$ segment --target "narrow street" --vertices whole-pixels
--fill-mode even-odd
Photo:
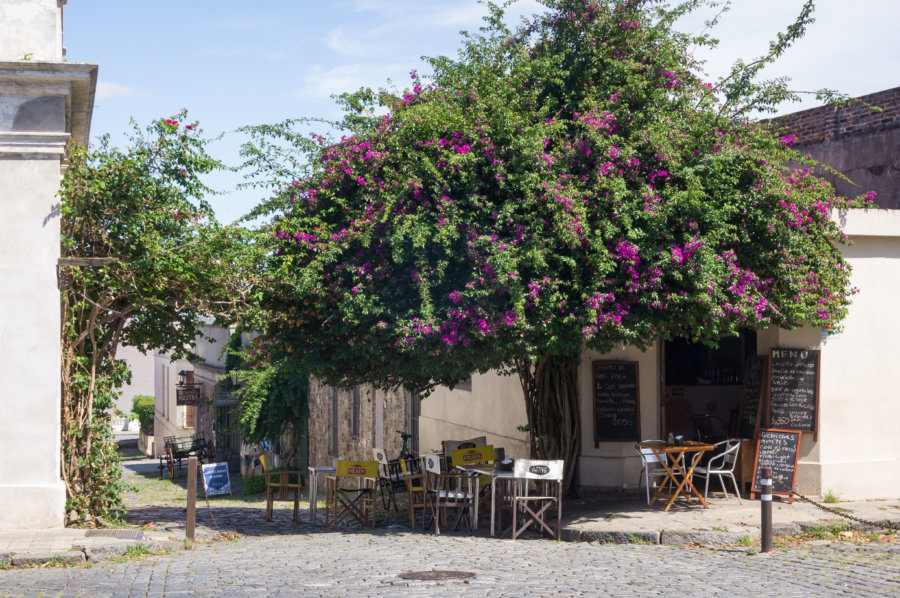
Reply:
[[[120,562],[103,562],[86,567],[0,570],[0,596],[378,596],[687,596],[887,596],[900,592],[900,555],[895,546],[812,545],[762,556],[744,547],[698,548],[558,542],[543,540],[500,540],[456,535],[436,537],[430,534],[381,530],[343,533],[321,531],[278,536],[256,537],[199,545],[196,549]],[[400,574],[435,570],[474,573],[468,580],[419,581],[403,579]]]

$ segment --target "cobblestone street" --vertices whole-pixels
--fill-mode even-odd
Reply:
[[[317,532],[288,536],[254,537],[202,545],[193,550],[123,562],[106,562],[87,567],[0,570],[0,596],[421,596],[600,596],[696,595],[701,596],[887,596],[900,592],[900,554],[889,547],[821,544],[761,556],[746,548],[684,548],[638,545],[609,545],[528,540],[516,541],[378,530],[371,532]],[[411,581],[401,578],[400,573],[435,570],[462,571],[476,574],[469,580]]]

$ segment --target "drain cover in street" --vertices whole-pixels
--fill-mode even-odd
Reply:
[[[87,530],[85,534],[86,537],[109,537],[118,539],[133,540],[141,540],[143,536],[143,531],[137,530],[112,530],[101,529],[97,530]]]
[[[404,579],[413,580],[434,581],[456,579],[469,579],[477,575],[471,572],[438,570],[433,571],[418,571],[401,573],[399,577]]]

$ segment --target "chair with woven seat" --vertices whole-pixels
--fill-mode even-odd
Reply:
[[[375,527],[375,496],[378,465],[377,461],[358,462],[345,460],[337,460],[335,475],[326,476],[326,498],[325,525],[336,527],[352,516],[361,526]]]
[[[541,535],[547,533],[556,540],[560,540],[561,528],[562,498],[562,485],[564,466],[564,460],[537,460],[519,459],[515,461],[513,477],[508,481],[511,488],[509,502],[512,512],[511,538],[515,540],[534,524]]]
[[[293,521],[298,523],[299,517],[300,492],[302,485],[302,472],[285,470],[275,471],[270,471],[265,455],[261,455],[259,459],[262,466],[266,482],[266,497],[267,501],[266,514],[266,519],[272,521],[273,505],[274,501],[293,501]]]
[[[472,533],[471,519],[469,513],[473,509],[475,497],[473,486],[475,482],[472,476],[465,472],[442,472],[440,454],[428,454],[423,457],[425,470],[424,487],[426,501],[431,507],[430,517],[424,524],[426,530],[434,523],[436,535],[440,535],[440,520],[445,517],[448,510],[455,509],[457,513],[453,529],[458,529],[461,522],[465,520],[468,531]]]
[[[701,476],[705,478],[704,501],[708,495],[709,478],[716,475],[719,479],[726,499],[730,498],[723,478],[730,477],[740,504],[742,504],[741,497],[734,473],[741,442],[740,439],[729,439],[715,444],[717,451],[704,466],[696,466],[693,472],[693,476]]]

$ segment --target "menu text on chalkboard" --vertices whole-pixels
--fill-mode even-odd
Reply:
[[[738,437],[748,439],[754,439],[759,425],[759,419],[767,362],[767,356],[749,356],[746,361],[744,372],[743,388],[739,414],[739,422]]]
[[[802,432],[792,430],[762,429],[759,436],[751,495],[761,492],[761,471],[763,467],[771,467],[773,472],[773,479],[780,479],[784,484],[775,481],[773,485],[773,494],[781,494],[792,495],[790,489],[794,487],[799,445]]]
[[[817,409],[819,389],[819,360],[820,354],[819,350],[784,348],[772,348],[770,352],[769,371],[769,406],[767,422],[769,427],[812,432],[817,431]]]
[[[592,381],[594,405],[595,447],[602,441],[640,441],[638,365],[637,361],[611,361],[593,361],[593,374]]]

